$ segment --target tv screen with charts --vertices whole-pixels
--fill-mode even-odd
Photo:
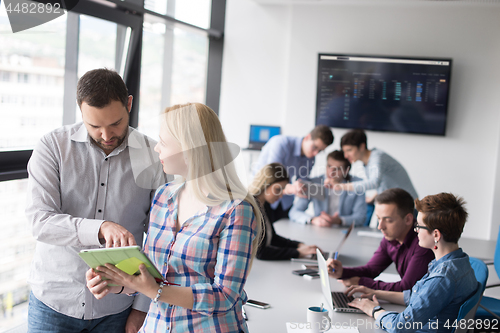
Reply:
[[[319,54],[318,63],[316,121],[316,125],[323,124],[332,127],[369,130],[437,135],[445,135],[446,128],[452,59],[439,59],[378,56],[327,54]]]

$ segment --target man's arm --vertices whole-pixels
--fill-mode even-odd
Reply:
[[[32,233],[36,240],[49,244],[65,246],[97,246],[101,245],[99,238],[100,236],[113,244],[119,240],[121,246],[128,245],[133,237],[125,228],[115,223],[108,221],[108,228],[105,232],[100,228],[106,221],[98,219],[90,219],[73,216],[62,211],[60,176],[60,164],[54,146],[46,136],[36,146],[28,164],[29,179],[28,184],[28,199],[26,213],[32,227]]]
[[[310,200],[306,198],[298,198],[294,203],[289,213],[289,216],[292,221],[300,223],[305,224],[311,219],[311,216],[305,212],[307,209],[311,200]]]
[[[343,270],[342,279],[350,278],[356,276],[361,277],[359,284],[364,285],[362,281],[367,278],[371,278],[372,279],[376,277],[389,266],[392,262],[392,260],[388,254],[386,248],[386,244],[387,240],[383,239],[379,247],[370,260],[366,265],[357,267],[345,268]],[[370,288],[372,287],[366,286]]]
[[[430,250],[422,248],[418,246],[414,253],[407,255],[407,259],[405,262],[405,267],[398,268],[398,271],[403,272],[401,281],[391,283],[380,281],[373,281],[374,288],[382,290],[395,291],[402,291],[411,289],[415,284],[419,280],[428,272],[428,265],[431,260],[434,259],[434,254]]]

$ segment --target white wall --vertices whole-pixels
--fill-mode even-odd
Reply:
[[[296,5],[263,5],[247,0],[228,0],[227,5],[220,116],[228,138],[243,147],[247,144],[249,123],[281,125],[286,135],[305,135],[314,125],[315,117],[317,56],[318,52],[370,54],[453,58],[451,90],[447,133],[445,137],[373,132],[368,132],[368,146],[381,148],[400,161],[408,171],[420,197],[445,191],[463,196],[468,203],[469,219],[463,236],[482,239],[495,239],[500,221],[500,210],[495,203],[500,201],[499,167],[500,135],[500,118],[498,96],[500,69],[498,62],[500,58],[500,5],[429,2],[402,3],[328,4]],[[340,137],[346,132],[342,129],[334,129],[335,141],[328,151],[339,148]]]

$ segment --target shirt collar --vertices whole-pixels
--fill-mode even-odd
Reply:
[[[142,147],[140,143],[141,136],[138,131],[134,129],[129,127],[128,130],[127,137],[124,141],[125,146],[137,149],[141,149]],[[71,136],[71,140],[78,142],[87,142],[91,143],[89,134],[85,126],[82,121],[80,128]]]
[[[88,138],[88,133],[86,128],[82,122],[81,125],[79,129],[71,136],[71,140],[78,142],[90,142]]]
[[[431,270],[438,265],[446,261],[453,259],[460,258],[465,256],[465,254],[461,248],[458,249],[454,251],[453,251],[442,257],[438,260],[435,259],[430,262],[428,266],[429,271]]]
[[[304,137],[296,137],[298,138],[294,138],[295,142],[294,141],[295,145],[293,152],[293,155],[299,157],[301,157],[302,142],[303,142]]]

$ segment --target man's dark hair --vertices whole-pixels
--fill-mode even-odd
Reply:
[[[330,127],[329,127],[325,125],[318,125],[310,132],[312,140],[321,139],[322,142],[327,146],[331,145],[334,141],[334,137]]]
[[[366,135],[364,131],[360,129],[356,129],[348,132],[341,138],[340,146],[343,147],[344,145],[348,145],[355,146],[359,148],[361,144],[365,143],[365,148],[368,149],[367,144],[367,139]]]
[[[343,172],[343,176],[346,180],[350,181],[351,178],[349,173],[347,172],[349,171],[351,167],[351,163],[345,157],[343,152],[338,150],[337,150],[330,152],[327,156],[327,160],[330,158],[334,160],[342,162],[344,165],[342,172]]]
[[[123,80],[117,72],[104,68],[89,71],[80,78],[77,85],[77,103],[80,108],[83,102],[87,103],[90,106],[98,108],[103,108],[113,101],[120,101],[127,108],[128,96],[128,90]]]
[[[414,200],[410,194],[406,191],[400,188],[392,188],[386,190],[379,194],[375,198],[375,204],[394,204],[397,206],[399,215],[403,218],[408,214],[414,214]]]

